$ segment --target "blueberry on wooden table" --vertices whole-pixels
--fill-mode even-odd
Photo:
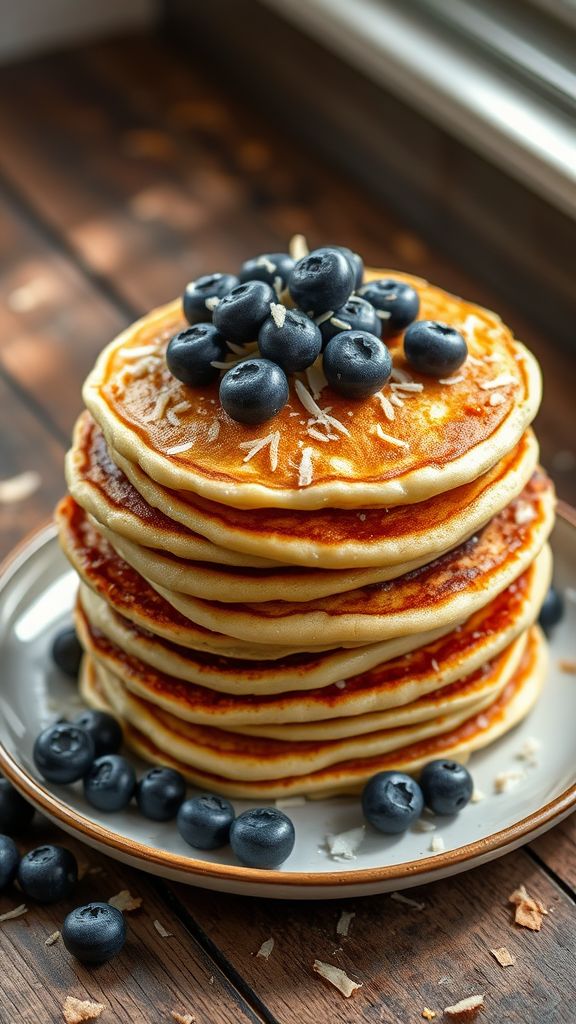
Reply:
[[[281,811],[274,808],[255,808],[242,813],[233,822],[230,831],[230,843],[237,858],[246,866],[267,869],[278,868],[291,854],[295,844],[295,830],[291,819]]]
[[[288,399],[289,389],[287,377],[282,368],[268,359],[246,359],[233,367],[224,374],[220,383],[219,394],[221,405],[232,419],[247,424],[260,424],[274,417],[285,405]]]
[[[20,855],[17,847],[12,838],[6,835],[0,834],[0,892],[7,888],[13,882],[16,877],[20,860]]]
[[[410,324],[404,336],[404,350],[407,361],[415,370],[425,375],[437,378],[449,377],[464,363],[468,354],[467,344],[463,336],[454,328],[442,322],[421,320]]]
[[[96,809],[107,812],[116,812],[124,809],[130,802],[134,794],[136,786],[136,776],[133,768],[126,758],[117,754],[108,754],[95,760],[84,779],[84,794],[88,803]]]
[[[342,332],[331,339],[325,349],[323,360],[324,373],[329,384],[336,392],[350,398],[361,399],[377,392],[388,381],[392,368],[392,361],[387,346],[376,336],[363,331],[351,331]]]
[[[221,796],[209,794],[201,794],[182,803],[177,816],[177,828],[183,839],[192,847],[203,850],[213,850],[226,845],[229,841],[230,828],[235,817],[235,812],[231,803]]]
[[[91,735],[84,728],[65,722],[58,722],[42,731],[36,739],[33,750],[33,760],[42,777],[48,781],[60,784],[72,783],[82,778],[92,765],[95,755],[95,746]]]
[[[419,311],[420,302],[418,294],[412,286],[406,283],[392,279],[380,279],[364,284],[358,291],[359,295],[371,304],[377,312],[381,312],[382,336],[387,337],[395,334],[404,329],[414,321]]]
[[[539,624],[547,636],[555,626],[560,622],[564,614],[564,600],[561,593],[554,586],[550,586],[540,610],[538,620]]]
[[[367,332],[380,338],[382,331],[382,322],[373,306],[365,300],[356,295],[352,295],[342,307],[334,312],[332,316],[320,324],[320,329],[324,346],[337,334],[347,329]]]
[[[153,767],[138,781],[136,789],[136,802],[141,813],[147,818],[157,821],[168,821],[176,817],[178,811],[186,796],[186,783],[183,776],[176,770],[165,767]]]
[[[77,636],[75,629],[72,627],[66,627],[59,631],[54,638],[52,643],[51,652],[52,658],[57,667],[65,674],[72,678],[77,678],[84,653]]]
[[[212,323],[201,323],[182,330],[171,338],[166,351],[166,363],[171,374],[186,385],[193,386],[207,385],[217,378],[220,371],[211,363],[222,361],[227,351],[224,338]]]
[[[420,786],[410,775],[397,771],[384,771],[375,775],[366,783],[362,795],[362,807],[365,818],[379,831],[386,834],[397,834],[405,831],[422,813],[424,801]]]
[[[420,776],[420,783],[425,803],[436,815],[452,815],[457,813],[465,807],[470,800],[473,790],[473,782],[472,777],[467,769],[457,762],[443,759],[437,759],[425,765]]]
[[[76,859],[70,851],[57,845],[45,845],[32,850],[23,856],[18,867],[17,879],[24,896],[40,903],[54,903],[66,898],[72,893],[78,877],[78,871]]]
[[[319,328],[314,321],[298,309],[286,309],[279,305],[280,313],[267,318],[260,329],[258,337],[259,349],[262,356],[277,364],[288,374],[299,372],[313,364],[320,353],[322,345],[322,336]]]
[[[0,775],[0,832],[19,835],[27,829],[36,813],[34,807],[25,800],[6,778]]]
[[[211,321],[214,309],[216,304],[215,300],[219,300],[239,284],[239,279],[234,275],[222,273],[214,273],[202,276],[186,285],[183,296],[183,306],[184,316],[191,325]]]
[[[93,902],[75,909],[66,916],[62,929],[62,939],[67,950],[82,963],[102,963],[111,959],[121,951],[125,943],[127,929],[123,913],[107,903]]]
[[[320,315],[330,310],[336,310],[345,304],[353,291],[355,274],[347,258],[338,248],[325,248],[312,251],[296,263],[289,280],[289,290],[293,300],[298,307],[308,313]]]
[[[118,721],[110,714],[101,710],[89,709],[78,714],[73,720],[73,724],[85,730],[93,739],[95,751],[95,757],[99,757],[105,754],[116,753],[122,744],[123,736],[122,729]]]
[[[364,272],[364,262],[360,256],[348,247],[344,246],[334,245],[332,246],[323,246],[313,251],[316,252],[335,250],[343,254],[351,267],[354,276],[353,285],[353,289],[356,290],[362,285]]]
[[[248,281],[257,280],[263,281],[273,287],[277,294],[285,288],[295,263],[294,259],[287,253],[265,253],[249,259],[243,263],[239,273],[240,282],[244,283]]]
[[[256,339],[261,325],[270,314],[271,304],[277,302],[276,292],[264,281],[249,281],[236,287],[222,299],[214,310],[213,323],[226,339],[239,344]]]

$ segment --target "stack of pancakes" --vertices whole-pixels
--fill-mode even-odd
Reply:
[[[530,427],[540,402],[540,376],[535,360],[495,315],[404,274],[381,270],[366,277],[392,276],[409,282],[420,292],[421,318],[445,321],[465,334],[470,356],[455,376],[440,381],[414,373],[404,359],[401,337],[389,342],[394,364],[392,377],[379,394],[354,402],[329,390],[319,363],[291,382],[289,404],[275,419],[256,427],[233,422],[218,404],[218,382],[196,389],[171,378],[164,359],[167,341],[185,326],[179,301],[138,321],[103,352],[83,391],[87,408],[78,421],[66,468],[70,494],[56,510],[63,548],[81,578],[75,621],[86,653],[80,686],[88,704],[111,708],[123,722],[128,743],[148,761],[175,766],[200,787],[233,796],[260,799],[357,791],[373,773],[391,767],[414,772],[435,756],[465,757],[513,727],[535,703],[545,674],[545,641],[534,623],[551,578],[551,558],[546,542],[554,521],[552,485],[538,465],[538,446]]]

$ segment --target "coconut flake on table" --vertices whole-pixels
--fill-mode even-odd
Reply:
[[[364,825],[338,834],[327,834],[325,838],[325,845],[331,858],[338,861],[346,861],[356,859],[356,855],[365,837],[366,829]]]
[[[273,938],[269,938],[262,943],[258,951],[257,950],[256,956],[263,959],[268,960],[274,949],[275,941]]]
[[[41,478],[38,472],[32,471],[27,471],[10,478],[0,481],[0,504],[13,504],[24,500],[31,496],[41,486]]]
[[[329,964],[315,959],[313,966],[313,970],[335,987],[347,998],[351,996],[355,990],[359,989],[362,985],[351,980],[344,971]]]
[[[356,912],[342,911],[338,920],[336,927],[336,931],[337,935],[345,937],[349,936],[349,932],[352,921],[356,917]]]
[[[423,911],[425,908],[425,903],[418,901],[406,896],[400,892],[392,892],[389,897],[396,902],[400,903],[413,908],[419,911]]]
[[[0,914],[0,924],[23,916],[28,913],[28,907],[24,904],[22,904],[12,910]]]
[[[456,1004],[444,1008],[444,1013],[450,1017],[457,1018],[464,1020],[470,1019],[484,1004],[484,996],[480,994],[467,997],[461,1000]]]

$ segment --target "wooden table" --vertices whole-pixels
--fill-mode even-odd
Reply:
[[[494,305],[539,355],[548,387],[538,425],[544,460],[555,476],[561,496],[574,502],[573,408],[571,360],[533,332],[518,309],[502,309],[497,299],[403,228],[395,218],[273,127],[247,112],[213,82],[158,41],[140,36],[0,70],[0,479],[31,469],[39,474],[42,486],[24,501],[0,507],[2,553],[47,517],[63,489],[62,460],[73,422],[81,406],[80,385],[100,348],[130,320],[179,293],[186,280],[212,269],[232,270],[249,254],[283,248],[290,233],[301,229],[314,244],[336,240],[358,249],[370,263],[406,268],[488,305]],[[402,1024],[419,1021],[424,1006],[437,1011],[472,992],[486,993],[485,1021],[561,1024],[576,1020],[574,903],[576,883],[576,826],[573,818],[531,845],[483,868],[410,894],[426,905],[420,911],[384,896],[355,900],[347,908],[356,912],[349,939],[337,939],[335,926],[343,905],[276,903],[214,894],[149,878],[79,846],[39,820],[28,845],[52,839],[74,847],[86,870],[73,901],[53,907],[30,907],[27,916],[0,925],[0,1023],[50,1024],[59,1020],[66,995],[106,1003],[101,1022],[171,1022],[173,1011],[192,1014],[199,1024],[246,1021],[291,1024],[369,1021]],[[111,896],[125,887],[143,899],[141,910],[130,914],[126,952],[107,966],[86,970],[67,955],[60,942],[44,945],[73,904]],[[506,897],[521,883],[551,909],[540,934],[514,927]],[[338,964],[364,985],[349,1002],[312,973],[314,958]],[[506,945],[518,959],[515,967],[501,968],[489,951]],[[254,955],[268,937],[276,939],[269,961]],[[13,896],[2,896],[0,913],[13,906]]]

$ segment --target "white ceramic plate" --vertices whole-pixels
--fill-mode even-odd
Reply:
[[[576,719],[576,676],[559,670],[559,660],[576,658],[576,519],[571,509],[563,509],[554,534],[556,584],[567,594],[565,618],[553,635],[550,676],[542,699],[527,720],[496,744],[472,757],[469,766],[484,798],[453,819],[436,819],[437,831],[386,838],[368,830],[354,860],[335,862],[324,849],[325,836],[361,826],[362,822],[358,798],[323,799],[289,809],[298,836],[293,854],[280,871],[262,871],[238,866],[228,850],[203,855],[199,860],[180,837],[173,823],[159,825],[142,818],[135,808],[117,815],[98,814],[85,803],[80,788],[52,786],[40,781],[30,757],[35,736],[45,725],[80,708],[74,684],[60,675],[51,663],[50,646],[54,633],[69,620],[77,580],[60,552],[53,527],[46,528],[24,544],[5,565],[0,577],[0,768],[35,806],[67,831],[113,857],[159,875],[211,889],[265,897],[313,899],[364,895],[422,884],[478,865],[528,842],[565,817],[576,804],[576,760],[574,756],[574,723]],[[507,794],[494,795],[493,782],[496,775],[509,769],[525,769],[525,776]],[[518,759],[518,753],[529,736],[541,742],[537,764],[529,768]],[[430,853],[431,837],[441,836],[446,851]],[[238,812],[250,806],[247,802],[234,801]]]

